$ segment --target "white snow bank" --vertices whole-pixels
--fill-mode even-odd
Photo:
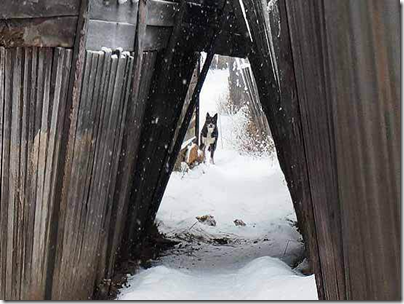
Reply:
[[[124,291],[118,300],[234,300],[313,300],[317,299],[313,275],[309,277],[298,276],[285,264],[277,259],[269,257],[261,257],[251,262],[245,266],[232,272],[224,272],[220,274],[213,274],[205,272],[192,272],[188,270],[178,270],[169,268],[165,266],[158,266],[140,272],[129,281],[131,287]],[[158,285],[158,293],[156,288]]]
[[[287,253],[297,248],[301,248],[300,235],[290,224],[286,219],[295,220],[296,218],[288,190],[283,175],[277,162],[268,158],[255,158],[240,155],[236,152],[218,148],[215,165],[206,164],[198,166],[186,174],[174,172],[171,177],[157,216],[160,231],[170,236],[183,233],[190,233],[197,235],[216,237],[229,237],[249,240],[266,238],[274,244],[268,254],[279,257],[283,255],[287,246]],[[207,214],[213,215],[217,223],[216,227],[210,227],[197,222],[196,217]],[[235,219],[240,219],[245,222],[247,226],[237,226],[233,223]]]

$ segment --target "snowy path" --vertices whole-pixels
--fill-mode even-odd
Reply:
[[[276,163],[268,159],[256,159],[238,155],[231,151],[218,151],[216,165],[203,165],[184,175],[178,172],[173,173],[158,215],[159,229],[168,236],[183,242],[154,263],[152,268],[141,271],[129,280],[129,288],[123,289],[119,299],[124,300],[146,299],[157,300],[228,300],[237,299],[243,300],[317,299],[314,276],[304,277],[294,272],[287,264],[292,264],[301,253],[300,236],[287,219],[295,220],[295,217],[281,171]],[[209,213],[214,216],[217,223],[216,227],[206,226],[196,221],[195,217]],[[232,221],[237,218],[247,223],[244,227],[236,227]],[[228,244],[220,245],[212,239],[228,240]]]
[[[295,300],[317,299],[314,276],[305,277],[292,270],[290,266],[294,264],[302,254],[303,248],[300,235],[291,224],[296,218],[283,175],[276,159],[251,157],[239,155],[231,144],[234,128],[234,121],[229,117],[219,116],[221,137],[215,157],[216,165],[203,164],[186,173],[173,172],[157,216],[160,231],[170,238],[182,242],[156,261],[152,261],[152,268],[141,270],[128,280],[129,288],[123,288],[118,298],[122,300]],[[201,94],[201,118],[208,111],[212,114],[216,113],[218,101],[226,99],[228,71],[210,71]],[[196,220],[195,216],[202,216],[207,214],[214,216],[217,223],[215,227],[203,225]],[[236,226],[233,222],[237,218],[245,222],[247,226]]]

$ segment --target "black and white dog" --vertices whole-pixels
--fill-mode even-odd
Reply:
[[[211,161],[214,165],[214,155],[216,148],[218,140],[218,131],[217,122],[218,116],[216,113],[212,118],[207,112],[205,123],[201,131],[200,139],[201,141],[200,145],[200,149],[204,154],[205,152],[206,147],[208,147],[208,151],[210,151],[211,157]]]

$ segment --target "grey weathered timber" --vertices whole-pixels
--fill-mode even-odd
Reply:
[[[104,299],[113,293],[114,279],[120,276],[128,258],[135,257],[152,225],[185,133],[188,127],[209,62],[215,53],[249,58],[256,84],[248,76],[247,85],[258,94],[269,123],[283,172],[289,188],[316,280],[320,299],[377,300],[396,300],[401,297],[400,282],[400,160],[399,45],[399,2],[354,0],[340,1],[323,0],[302,2],[289,0],[267,1],[244,0],[248,27],[238,0],[227,2],[224,14],[225,1],[187,0],[176,2],[157,0],[120,2],[113,0],[88,0],[22,1],[9,0],[2,5],[0,17],[0,299]],[[208,51],[208,59],[195,89],[189,85],[200,51]]]
[[[27,18],[53,17],[60,16],[74,16],[79,14],[80,0],[44,0],[40,1],[30,0],[25,1],[2,1],[0,15],[0,19]]]
[[[63,125],[63,129],[61,141],[66,143],[60,150],[59,159],[57,165],[57,178],[55,184],[56,190],[54,194],[54,199],[59,202],[54,213],[55,217],[55,223],[52,228],[50,237],[55,243],[56,251],[49,251],[49,259],[55,262],[48,266],[45,295],[46,299],[58,299],[63,298],[63,293],[67,291],[62,289],[62,282],[66,279],[58,266],[62,259],[64,241],[63,236],[67,210],[67,195],[69,191],[70,177],[70,172],[73,158],[74,136],[76,129],[78,105],[79,104],[81,84],[80,80],[82,76],[85,52],[85,35],[87,30],[89,5],[88,0],[82,0],[80,5],[79,18],[77,24],[75,40],[72,57],[72,68],[67,91],[66,110]]]
[[[31,295],[32,274],[32,259],[34,230],[34,220],[36,188],[36,182],[37,162],[35,161],[37,156],[34,152],[35,143],[34,141],[36,133],[35,130],[35,120],[37,104],[36,103],[37,78],[38,72],[38,49],[34,47],[31,50],[31,57],[28,61],[28,74],[26,74],[26,82],[29,98],[28,128],[27,161],[26,197],[28,204],[26,211],[26,239],[24,265],[24,277],[22,287],[21,299],[29,299]]]
[[[339,238],[337,255],[322,254],[321,250],[328,251],[326,244],[319,244],[320,265],[324,283],[324,299],[371,300],[397,300],[401,299],[400,258],[400,218],[399,203],[400,199],[399,145],[400,115],[398,57],[399,44],[398,37],[400,20],[398,1],[355,1],[333,2],[328,0],[301,5],[297,2],[287,1],[287,9],[295,67],[298,93],[302,117],[307,123],[303,129],[308,144],[306,148],[308,157],[318,158],[310,163],[310,179],[316,181],[327,169],[321,157],[325,148],[330,149],[331,165],[336,174],[334,181],[325,177],[326,193],[334,193],[327,206],[319,202],[314,204],[315,220],[319,238],[329,235],[333,242]],[[335,272],[329,271],[326,266],[337,264]],[[309,36],[314,38],[311,43],[305,43]],[[337,280],[338,288],[329,285]],[[313,124],[322,125],[315,131]]]
[[[120,5],[116,2],[110,2],[103,4],[101,0],[94,0],[94,6],[91,8],[87,44],[87,50],[101,50],[102,46],[114,49],[119,48],[130,51],[134,51],[134,46],[137,12],[137,5],[127,2]],[[217,31],[218,25],[217,12],[219,11],[217,3],[204,6],[190,1],[186,1],[183,16],[182,25],[186,31],[185,35],[190,43],[183,47],[196,51],[208,51],[210,44],[209,38]],[[159,0],[149,0],[146,5],[146,21],[147,25],[144,46],[144,51],[157,51],[166,48],[179,10],[179,3]],[[251,46],[243,30],[238,27],[234,13],[230,11],[227,21],[221,29],[221,34],[216,49],[216,53],[231,56],[246,57]]]
[[[156,53],[144,53],[144,41],[146,33],[147,21],[147,2],[142,0],[138,2],[138,20],[135,39],[134,50],[134,59],[131,83],[130,100],[128,106],[127,115],[125,120],[126,126],[123,135],[121,153],[118,168],[117,186],[114,195],[114,201],[116,201],[117,207],[112,214],[112,226],[111,224],[106,246],[110,247],[105,250],[105,266],[104,268],[102,259],[100,265],[106,279],[112,276],[118,252],[118,247],[122,239],[122,234],[125,224],[118,219],[124,214],[126,214],[129,207],[130,194],[133,176],[133,172],[140,143],[140,133],[146,106],[146,100],[149,93],[149,88],[154,70],[154,65],[156,57]]]
[[[137,24],[137,15],[138,1],[132,1],[130,0],[126,2],[121,4],[116,1],[90,0],[91,9],[89,13],[89,18],[92,20],[98,20],[116,22],[122,23]]]
[[[5,63],[6,51],[4,47],[0,47],[0,157],[0,179],[1,183],[0,188],[0,229],[4,229],[4,219],[5,207],[3,201],[4,189],[2,185],[3,183],[3,167],[4,153],[3,155],[4,139],[3,131],[4,127],[4,106],[5,84]],[[0,281],[3,282],[0,286],[0,298],[4,299],[5,295],[5,281],[4,276],[6,264],[4,262],[5,255],[4,250],[0,250]],[[0,244],[1,248],[5,248],[6,241],[5,243],[4,233],[0,235]]]
[[[9,176],[10,194],[8,212],[8,229],[7,234],[8,242],[8,246],[7,250],[8,254],[8,259],[7,272],[10,277],[9,280],[10,283],[9,296],[13,298],[17,296],[18,290],[18,285],[17,281],[21,265],[18,261],[19,256],[21,253],[21,248],[18,248],[16,241],[18,240],[18,231],[21,227],[17,225],[21,211],[20,209],[19,194],[20,189],[19,178],[20,161],[21,131],[21,98],[22,76],[22,51],[20,47],[12,51],[10,60],[12,61],[10,75],[12,79],[13,86],[10,88],[11,94],[11,125],[10,158]]]
[[[54,47],[58,46],[65,47],[73,47],[78,17],[74,17],[68,16],[66,17],[40,18],[30,19],[20,19],[2,20],[0,17],[0,45],[7,47],[26,47],[30,46],[47,47]]]
[[[101,278],[111,278],[114,272],[114,269],[125,223],[119,220],[127,211],[129,207],[129,200],[135,162],[140,142],[140,133],[142,125],[146,102],[153,73],[156,56],[156,52],[148,53],[144,53],[144,40],[146,32],[147,12],[146,1],[140,1],[138,11],[138,20],[135,43],[134,59],[131,83],[131,94],[126,116],[120,158],[118,168],[117,184],[114,195],[114,199],[116,206],[111,215],[111,224],[109,229],[107,241],[101,253],[106,255],[100,260],[100,273],[101,277],[97,279],[97,283],[101,283]]]
[[[123,23],[106,21],[94,20],[90,20],[88,27],[88,36],[86,44],[86,49],[96,51],[101,50],[102,47],[107,47],[113,49],[120,47],[124,49],[124,50],[133,51],[134,43],[134,39],[136,28],[136,24]]]
[[[10,102],[5,102],[3,109],[3,131],[2,180],[1,184],[2,214],[2,251],[3,257],[2,261],[3,265],[3,278],[4,298],[9,297],[11,298],[11,285],[12,275],[11,273],[12,261],[10,260],[12,252],[12,245],[9,238],[11,236],[12,241],[12,231],[10,231],[9,224],[10,211],[9,201],[11,201],[10,194],[9,178],[10,172],[10,154],[11,132],[11,106]],[[4,84],[4,96],[5,100],[11,100],[12,65],[11,67],[11,51],[6,50],[5,54],[4,75],[5,79]]]

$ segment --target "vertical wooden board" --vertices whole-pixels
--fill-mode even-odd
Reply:
[[[92,111],[94,102],[93,98],[95,82],[97,77],[97,68],[99,64],[100,53],[93,53],[93,63],[89,86],[90,89],[87,97],[88,99],[86,111],[86,119],[84,128],[84,151],[85,159],[83,163],[83,174],[85,177],[82,182],[84,186],[82,191],[79,195],[79,200],[81,200],[84,208],[80,216],[80,236],[79,240],[80,246],[79,245],[80,250],[77,259],[82,260],[83,241],[85,237],[92,237],[87,229],[89,224],[94,224],[92,220],[97,219],[98,212],[94,212],[94,206],[88,204],[88,191],[90,176],[92,169],[92,158],[90,157],[93,153],[92,148],[94,140],[93,135],[94,116]],[[85,248],[85,250],[96,247],[91,245],[89,248]],[[84,259],[82,263],[86,263]],[[90,217],[94,216],[94,218]]]
[[[30,299],[41,299],[41,295],[38,291],[40,266],[38,266],[39,262],[38,241],[37,236],[39,218],[36,217],[38,207],[37,206],[37,192],[39,161],[40,133],[42,115],[44,80],[45,52],[43,48],[39,48],[37,54],[37,69],[35,69],[36,78],[35,89],[32,93],[34,94],[35,110],[35,121],[33,121],[33,129],[32,134],[33,138],[32,149],[32,169],[31,194],[31,203],[32,231],[32,249],[30,284],[31,282],[30,291]]]
[[[116,80],[122,82],[122,88],[115,88],[116,93],[117,92],[122,89],[122,94],[117,94],[116,100],[119,104],[118,114],[115,126],[115,131],[113,136],[115,140],[113,154],[114,156],[111,160],[112,164],[111,169],[109,186],[107,195],[109,203],[104,223],[102,229],[103,233],[99,243],[99,251],[101,251],[101,258],[99,262],[102,267],[102,272],[106,272],[106,264],[108,240],[111,227],[114,220],[113,218],[117,208],[117,203],[114,199],[114,194],[116,186],[117,175],[119,174],[118,169],[122,146],[123,132],[125,126],[127,109],[132,77],[133,67],[133,56],[121,55],[120,61],[122,62],[121,73],[120,77]]]
[[[76,207],[72,225],[73,233],[74,255],[70,257],[74,269],[78,268],[76,278],[85,270],[81,268],[79,261],[81,246],[80,246],[83,235],[82,220],[82,214],[86,212],[86,202],[82,200],[82,196],[83,184],[86,178],[86,160],[88,155],[86,150],[87,140],[87,126],[89,117],[88,109],[91,108],[91,104],[92,84],[95,78],[94,77],[93,69],[97,64],[97,58],[95,53],[86,51],[86,59],[81,93],[80,104],[78,115],[77,126],[75,140],[75,146],[74,159],[72,167],[72,173],[73,181],[71,184],[71,195],[70,200]],[[76,280],[80,282],[80,278]]]
[[[112,222],[111,229],[115,232],[110,232],[109,240],[112,238],[112,242],[108,241],[104,246],[108,246],[108,250],[102,252],[106,257],[102,256],[100,260],[98,282],[105,277],[109,278],[112,274],[118,249],[118,244],[120,244],[122,239],[122,233],[125,222],[122,217],[128,209],[132,179],[132,174],[139,146],[140,134],[141,127],[145,106],[145,99],[140,98],[141,84],[150,84],[154,69],[154,64],[151,69],[143,70],[146,71],[141,74],[143,67],[143,58],[152,58],[154,63],[155,57],[156,52],[151,52],[152,56],[144,56],[144,42],[147,25],[148,11],[145,1],[138,1],[138,12],[134,51],[134,62],[130,87],[131,87],[131,93],[127,117],[125,121],[125,128],[122,141],[122,150],[118,167],[118,173],[122,167],[126,170],[121,170],[122,174],[118,174],[117,189],[114,195],[114,201],[117,201],[116,216],[112,213]],[[149,87],[147,86],[147,91],[146,95],[148,95]],[[107,264],[105,268],[104,264],[104,259]],[[148,81],[142,81],[143,78]]]
[[[128,201],[135,162],[138,150],[142,123],[147,100],[156,60],[157,52],[145,52],[142,56],[141,66],[137,68],[143,72],[139,76],[137,87],[131,82],[131,95],[128,104],[127,115],[125,121],[125,128],[122,140],[121,157],[118,171],[117,184],[114,201],[117,201],[117,206],[112,216],[106,255],[107,267],[105,277],[110,278],[113,274],[113,270],[118,252],[118,247],[122,239],[125,222],[123,219],[124,215],[128,213],[129,201]],[[137,99],[132,99],[135,94]],[[137,72],[134,69],[134,74]]]
[[[46,233],[47,217],[49,209],[49,197],[46,196],[45,189],[45,179],[49,169],[48,158],[49,128],[50,123],[52,106],[50,98],[51,80],[53,54],[53,50],[49,48],[45,48],[44,74],[43,101],[42,114],[39,135],[39,149],[38,169],[37,192],[36,200],[37,200],[35,216],[36,216],[35,230],[37,243],[37,250],[38,264],[35,266],[39,267],[37,281],[38,279],[40,285],[38,291],[42,298],[44,298],[45,288],[45,280],[43,270],[46,266],[45,261],[46,252],[45,249]],[[35,239],[34,241],[34,249],[35,247]]]
[[[72,50],[64,50],[65,52],[63,67],[63,76],[61,84],[60,103],[60,108],[58,116],[55,144],[55,168],[52,179],[51,198],[53,201],[53,206],[52,217],[50,220],[49,243],[48,258],[47,279],[51,281],[47,281],[47,290],[45,295],[48,296],[49,290],[56,289],[59,287],[57,278],[54,274],[57,261],[57,253],[63,250],[58,246],[58,242],[63,236],[63,230],[58,230],[62,223],[60,214],[61,206],[61,202],[56,199],[56,194],[59,189],[57,189],[58,167],[60,165],[61,159],[60,153],[65,147],[64,143],[62,142],[65,118],[65,114],[67,109],[68,87],[72,62]],[[60,238],[58,238],[58,232],[60,231]]]
[[[20,153],[21,115],[21,59],[22,52],[21,48],[11,50],[12,86],[10,103],[11,101],[11,130],[10,153],[9,187],[10,196],[9,198],[8,219],[8,229],[7,233],[8,237],[8,259],[7,272],[10,280],[11,286],[9,297],[12,299],[17,299],[17,293],[16,289],[19,266],[16,262],[18,258],[19,250],[17,246],[18,238],[18,231],[19,227],[18,223],[19,207],[19,175]]]
[[[11,292],[12,268],[12,243],[10,245],[10,236],[12,242],[13,230],[10,231],[9,223],[10,209],[13,211],[10,205],[11,197],[11,188],[9,176],[10,176],[10,157],[11,135],[12,93],[12,79],[13,75],[12,70],[12,50],[6,50],[5,73],[5,97],[4,118],[3,141],[3,155],[2,192],[3,218],[3,225],[2,230],[6,236],[2,245],[2,251],[4,251],[3,262],[4,267],[3,271],[4,275],[5,295],[5,299],[12,299]]]
[[[60,206],[57,225],[58,233],[56,234],[57,250],[55,258],[56,262],[49,270],[50,272],[47,278],[45,297],[48,299],[66,299],[70,296],[74,296],[72,293],[64,289],[64,284],[68,284],[61,269],[63,262],[67,258],[63,256],[65,252],[65,238],[67,233],[66,228],[66,224],[69,206],[68,203],[68,195],[70,187],[72,162],[74,155],[74,138],[77,125],[77,118],[79,106],[81,85],[85,55],[85,43],[88,23],[89,1],[81,1],[80,5],[79,18],[77,23],[75,40],[72,57],[72,66],[71,77],[69,78],[65,118],[63,122],[62,141],[63,145],[60,150],[59,159],[57,166],[57,174],[55,186],[57,190],[55,192],[55,200],[60,202]]]
[[[326,299],[346,299],[347,290],[345,286],[345,280],[343,276],[344,263],[343,258],[341,232],[341,214],[337,178],[337,169],[335,165],[335,154],[334,129],[332,125],[332,113],[326,100],[328,99],[330,81],[327,77],[328,72],[323,63],[326,58],[326,38],[323,34],[325,28],[324,19],[317,17],[323,14],[323,6],[319,4],[313,5],[312,7],[288,2],[288,9],[292,49],[293,51],[300,111],[301,115],[307,163],[310,182],[310,189],[312,194],[314,218],[318,243],[318,267],[321,267],[321,274],[316,273],[323,286],[323,291],[319,290],[319,298]],[[308,36],[313,42],[306,43]]]
[[[67,194],[67,199],[66,220],[65,224],[63,254],[64,258],[61,267],[67,269],[63,271],[63,278],[61,282],[61,287],[62,291],[68,290],[67,286],[69,286],[74,279],[77,266],[75,262],[75,258],[77,254],[78,217],[81,203],[77,198],[77,193],[81,186],[79,183],[81,152],[81,138],[76,138],[81,129],[84,114],[83,107],[85,107],[89,78],[91,69],[92,53],[87,53],[85,57],[84,68],[84,74],[81,82],[80,97],[77,104],[77,110],[76,108],[77,118],[75,128],[75,134],[72,140],[70,183],[69,184],[69,190]],[[72,294],[70,299],[73,299],[75,295]]]
[[[3,182],[3,146],[4,115],[5,111],[4,104],[5,106],[5,63],[6,51],[4,47],[0,47],[0,181]],[[3,258],[5,255],[5,250],[0,250],[0,298],[5,300],[5,279],[4,270],[7,265],[3,262]],[[3,214],[6,210],[2,198],[3,187],[0,183],[0,229],[4,229],[3,222]],[[4,241],[6,237],[6,233],[0,233],[0,244],[1,248],[6,248],[2,246],[6,243]]]
[[[104,142],[101,139],[102,134],[104,127],[104,119],[106,108],[106,102],[104,101],[107,95],[110,72],[111,72],[111,51],[106,51],[102,53],[103,61],[100,65],[100,72],[101,78],[98,85],[96,93],[94,102],[96,106],[95,108],[94,127],[94,136],[95,142],[93,154],[92,165],[91,178],[89,182],[89,191],[87,195],[88,197],[89,204],[94,205],[94,203],[97,199],[95,198],[96,192],[96,187],[98,180],[98,173],[100,165],[99,159],[101,155],[104,146]],[[102,252],[99,252],[99,259],[102,259]],[[99,220],[103,221],[103,216],[100,216]],[[98,249],[98,243],[97,246]]]
[[[109,226],[110,210],[115,207],[112,200],[108,194],[108,190],[114,183],[114,171],[116,167],[114,159],[118,159],[120,149],[119,144],[119,128],[123,109],[122,98],[125,92],[124,85],[125,70],[127,65],[127,60],[126,55],[121,54],[118,61],[116,76],[112,98],[112,102],[111,113],[107,128],[109,132],[108,137],[108,152],[106,161],[109,165],[103,174],[105,191],[104,197],[106,204],[106,209],[101,209],[99,205],[89,205],[90,212],[84,222],[88,223],[85,227],[87,238],[82,246],[88,249],[83,259],[88,271],[86,275],[86,279],[94,282],[96,273],[91,271],[97,264],[97,256],[100,245],[99,244],[105,242],[105,237],[103,234],[107,232]],[[90,246],[96,240],[97,246]],[[89,291],[93,291],[94,286],[92,284]],[[100,217],[101,213],[104,217]]]
[[[10,160],[10,169],[11,185],[12,200],[10,203],[13,207],[13,230],[14,234],[13,239],[13,264],[12,299],[19,299],[20,291],[20,278],[22,263],[21,265],[22,245],[21,247],[22,229],[23,201],[21,201],[20,192],[21,192],[20,175],[21,151],[22,144],[21,140],[22,114],[22,106],[23,66],[23,50],[20,48],[16,48],[15,53],[13,71],[13,85],[12,108],[12,124],[11,137]]]
[[[92,208],[96,208],[96,212],[99,216],[92,225],[103,222],[105,218],[106,198],[100,191],[103,186],[104,171],[105,161],[105,153],[108,153],[108,149],[106,137],[108,132],[108,125],[111,109],[112,88],[114,84],[116,72],[117,62],[117,57],[112,55],[109,51],[104,54],[105,59],[103,66],[103,75],[100,88],[100,92],[98,95],[98,101],[100,105],[98,109],[99,113],[98,121],[96,145],[94,153],[92,177],[90,187],[90,191],[88,197],[88,203]],[[94,240],[95,248],[98,249],[98,238]]]
[[[92,62],[85,105],[83,108],[84,113],[83,124],[79,127],[77,131],[80,132],[82,140],[82,147],[80,167],[82,178],[80,182],[83,191],[78,192],[78,199],[81,203],[81,207],[80,211],[77,215],[79,221],[78,225],[77,250],[75,259],[79,269],[80,269],[76,277],[76,289],[80,291],[80,284],[85,281],[88,281],[88,273],[92,271],[89,270],[88,263],[84,256],[87,251],[94,247],[97,242],[95,235],[89,235],[85,228],[92,222],[88,222],[87,220],[93,221],[99,214],[93,212],[92,207],[88,202],[88,196],[87,194],[89,186],[87,182],[91,179],[92,163],[90,160],[93,153],[92,148],[94,141],[93,135],[94,115],[92,111],[94,102],[94,88],[98,75],[97,68],[99,65],[100,54],[96,52],[87,52],[92,54]],[[84,294],[91,294],[91,290],[87,288],[82,288]],[[84,241],[87,238],[92,239],[92,243],[83,245]],[[89,214],[91,218],[86,218]]]
[[[19,283],[21,285],[19,299],[26,299],[25,294],[25,284],[26,268],[27,266],[25,262],[27,253],[26,248],[28,229],[28,216],[29,206],[27,186],[28,176],[27,178],[28,148],[29,136],[28,138],[29,128],[30,100],[31,80],[32,48],[24,48],[23,84],[22,99],[22,119],[21,142],[21,152],[20,175],[20,201],[23,207],[20,220],[22,237],[21,242],[18,246],[21,248],[22,252],[20,262],[22,266]]]
[[[110,179],[111,158],[113,151],[113,143],[114,125],[113,120],[117,110],[116,97],[116,88],[120,85],[117,80],[117,77],[122,69],[122,63],[119,63],[119,58],[115,55],[111,55],[111,71],[106,98],[104,102],[106,102],[106,106],[103,119],[101,139],[103,145],[100,156],[100,162],[97,166],[97,179],[94,185],[97,194],[96,195],[98,201],[102,202],[99,207],[100,220],[105,220],[106,211],[108,207],[107,204],[108,203],[107,192]]]
[[[53,179],[56,169],[56,163],[55,159],[57,158],[56,152],[57,134],[57,127],[59,123],[61,108],[64,104],[61,96],[62,90],[65,56],[65,50],[61,48],[55,48],[53,54],[53,62],[51,74],[49,103],[50,103],[48,115],[48,142],[46,156],[46,168],[43,191],[45,200],[47,203],[47,210],[44,215],[45,219],[44,236],[44,259],[42,273],[45,281],[47,280],[48,270],[48,255],[51,247],[56,245],[51,243],[50,236],[50,229],[53,210],[55,203],[51,194],[54,186]]]
[[[32,59],[29,65],[30,76],[28,80],[30,89],[28,92],[29,96],[29,114],[27,148],[27,169],[26,190],[27,206],[26,215],[27,221],[26,226],[27,232],[25,248],[26,255],[24,261],[25,268],[24,273],[23,298],[27,299],[31,298],[31,285],[33,280],[31,276],[32,272],[32,260],[34,231],[34,224],[36,196],[37,149],[35,147],[35,130],[36,112],[37,89],[38,55],[38,49],[34,47],[32,50]]]
[[[102,80],[104,72],[104,68],[105,56],[104,52],[99,52],[94,55],[98,57],[98,61],[95,72],[94,91],[92,95],[91,108],[89,109],[88,126],[88,136],[89,140],[88,144],[88,156],[86,172],[86,178],[84,184],[84,189],[82,198],[83,202],[88,205],[90,210],[86,211],[89,218],[85,224],[87,230],[89,225],[94,226],[94,221],[101,219],[100,214],[95,208],[100,205],[90,201],[89,196],[94,169],[95,155],[97,145],[98,127],[99,117],[102,104],[99,101],[99,97],[102,92]],[[97,242],[93,238],[91,231],[86,231],[84,236],[86,239],[85,249],[87,254],[91,248],[91,250],[97,250],[97,246],[93,245]],[[94,256],[86,255],[90,259],[89,263],[92,264],[100,254],[98,253]],[[90,271],[90,273],[87,277],[87,281],[92,282],[95,280],[90,275],[95,275],[96,271]],[[85,259],[80,257],[84,266],[89,270],[93,268],[87,264]],[[89,284],[90,289],[91,284]]]
[[[323,49],[327,55],[325,65],[328,69],[326,77],[329,83],[326,91],[330,93],[327,103],[331,108],[333,126],[335,131],[336,161],[338,176],[342,229],[342,237],[344,246],[345,280],[349,288],[345,298],[352,300],[401,300],[401,268],[400,189],[397,185],[400,181],[400,164],[399,153],[401,141],[398,134],[400,129],[399,74],[399,34],[400,15],[398,2],[359,1],[342,3],[324,2],[325,35],[327,39],[327,45]],[[329,27],[336,21],[344,25],[339,28]],[[340,42],[341,37],[346,38],[344,45]]]

